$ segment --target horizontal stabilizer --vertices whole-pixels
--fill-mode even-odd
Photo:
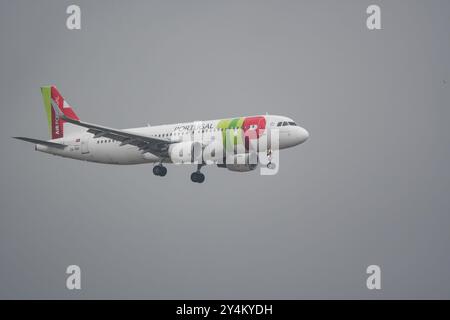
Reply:
[[[36,144],[43,145],[50,147],[62,149],[63,149],[68,145],[52,142],[36,139],[24,137],[13,137],[13,138]]]

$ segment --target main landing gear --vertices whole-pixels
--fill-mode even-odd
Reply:
[[[165,176],[167,173],[167,168],[163,166],[161,165],[163,164],[159,164],[153,167],[153,171],[154,175],[159,176]]]
[[[197,171],[196,171],[191,174],[191,181],[194,182],[199,183],[203,183],[205,179],[205,175],[204,174],[200,172],[200,170],[203,165],[199,165],[201,164],[197,165]],[[160,163],[160,164],[154,166],[153,169],[153,173],[154,175],[163,177],[164,176],[167,174],[167,168],[165,167]]]
[[[200,172],[200,170],[202,166],[201,164],[198,164],[197,169],[197,171],[192,173],[191,176],[191,181],[194,182],[198,183],[202,183],[204,182],[205,178],[204,174]]]

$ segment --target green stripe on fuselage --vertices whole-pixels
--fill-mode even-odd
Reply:
[[[223,144],[228,151],[233,151],[235,145],[242,144],[243,142],[243,132],[242,128],[244,121],[244,117],[239,118],[227,119],[220,120],[216,128],[223,129],[222,136],[223,140]],[[228,133],[228,138],[227,136]]]

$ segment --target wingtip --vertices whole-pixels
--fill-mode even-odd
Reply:
[[[22,141],[29,142],[27,138],[23,137],[13,136],[15,137],[11,137],[11,138],[16,139]]]
[[[11,137],[11,138],[23,141],[28,141],[27,138],[23,137],[19,137],[15,136],[16,137]]]

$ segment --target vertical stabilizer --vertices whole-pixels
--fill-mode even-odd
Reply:
[[[56,139],[64,137],[65,130],[69,129],[72,125],[59,118],[58,114],[53,110],[52,105],[52,101],[64,114],[73,119],[79,120],[78,116],[75,113],[59,92],[55,86],[42,86],[41,89],[44,105],[47,117],[48,126],[51,138],[52,139]],[[73,131],[73,129],[80,131],[79,127],[76,127],[68,131]]]

